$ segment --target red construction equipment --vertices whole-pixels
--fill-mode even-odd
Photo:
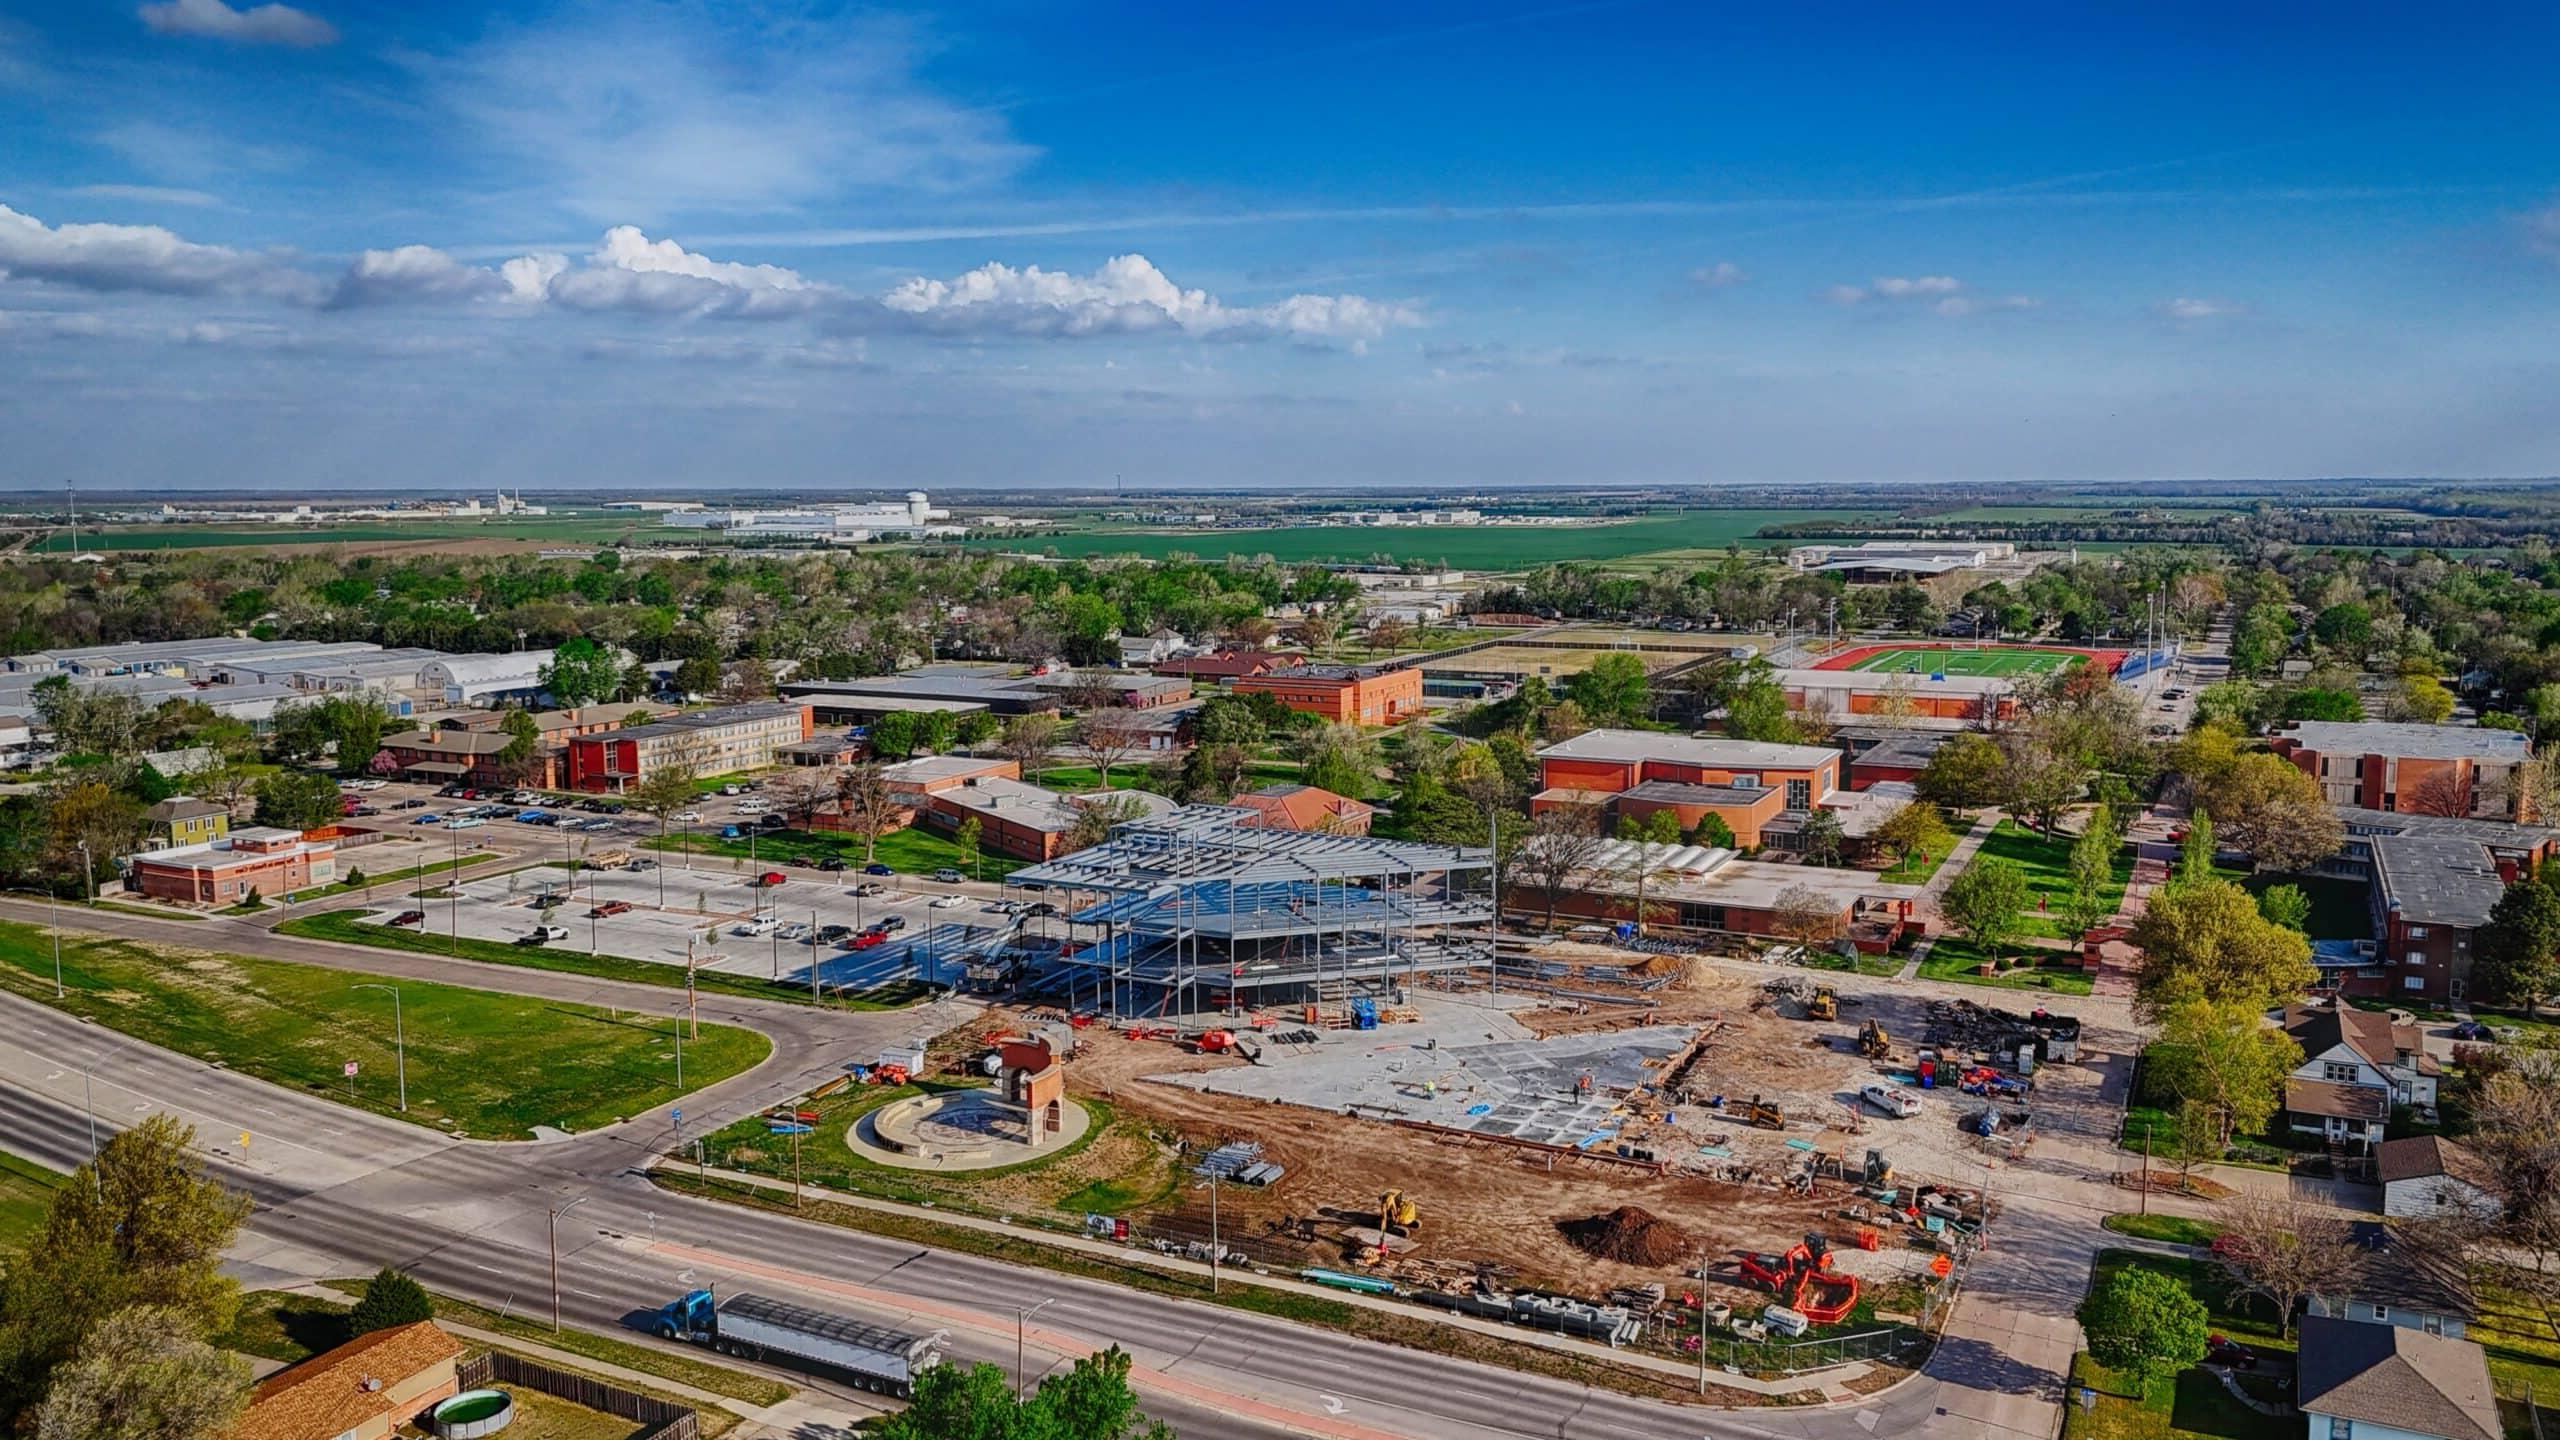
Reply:
[[[1744,1254],[1738,1263],[1744,1280],[1769,1289],[1814,1324],[1838,1324],[1853,1311],[1860,1291],[1858,1278],[1831,1270],[1832,1256],[1827,1238],[1818,1233],[1809,1233],[1803,1242],[1781,1255]]]

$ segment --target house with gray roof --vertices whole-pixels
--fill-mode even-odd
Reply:
[[[2295,1403],[2307,1420],[2306,1440],[2503,1440],[2504,1432],[2483,1350],[2473,1342],[2394,1325],[2378,1325],[2314,1315],[2302,1320]]]

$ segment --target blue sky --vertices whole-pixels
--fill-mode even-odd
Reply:
[[[1714,7],[1693,4],[1063,5],[994,0],[943,10],[740,4],[53,3],[0,13],[0,487],[836,486],[1109,484],[1282,486],[2135,480],[2159,476],[2510,475],[2560,472],[2560,89],[2550,82],[2560,15],[2547,6]]]

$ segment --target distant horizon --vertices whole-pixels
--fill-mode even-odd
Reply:
[[[2560,468],[2560,164],[2543,138],[2560,131],[2560,8],[2507,1],[2421,12],[2402,7],[1696,6],[1657,0],[1410,0],[1399,6],[1190,7],[557,0],[395,6],[379,0],[124,0],[14,7],[0,35],[0,486],[164,493],[695,492],[832,489],[853,473],[884,489],[1101,490],[1116,472],[1150,493],[2098,483],[2124,476],[2525,476]]]

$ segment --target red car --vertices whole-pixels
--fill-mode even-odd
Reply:
[[[868,929],[855,934],[847,943],[849,949],[858,951],[876,947],[886,942],[889,936],[884,932]]]
[[[783,872],[777,870],[764,872],[755,882],[758,886],[767,888],[780,886],[786,883],[787,877]]]

